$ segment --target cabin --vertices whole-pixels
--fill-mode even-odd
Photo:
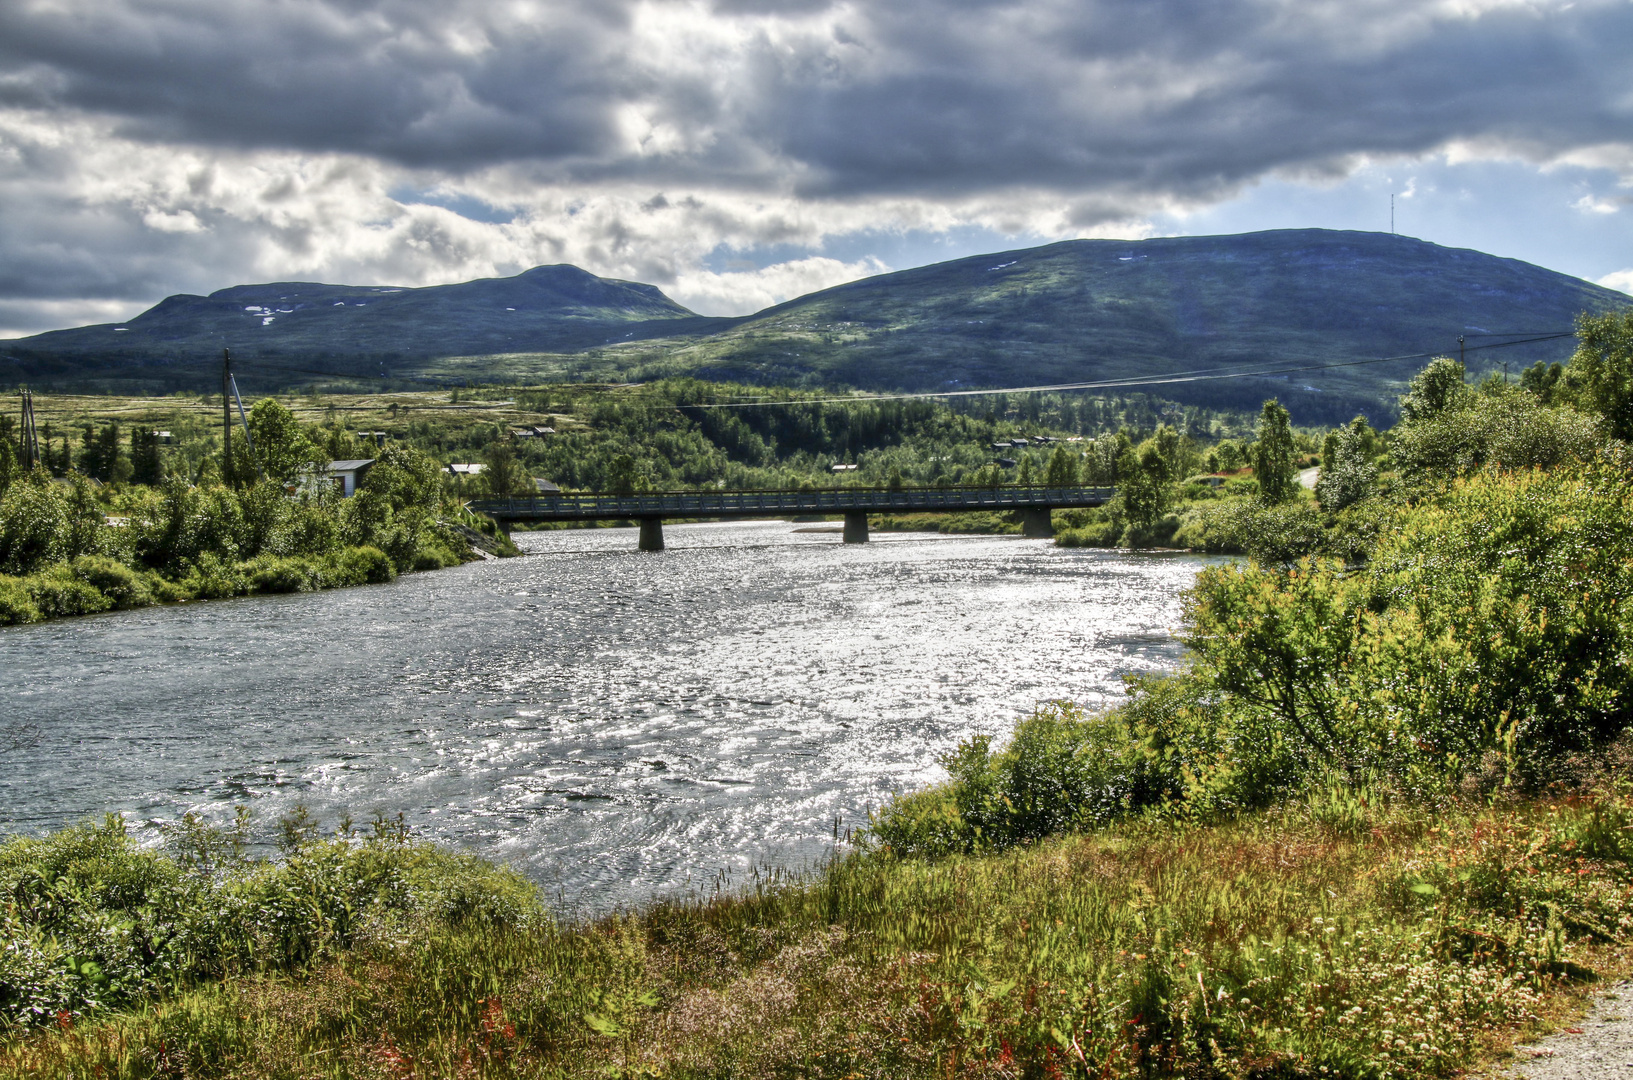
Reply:
[[[370,467],[375,463],[376,459],[354,459],[328,462],[323,474],[338,487],[343,498],[351,498],[356,492],[357,487]]]
[[[533,482],[536,492],[541,495],[546,495],[559,494],[561,490],[559,486],[546,479],[540,478],[533,478]]]
[[[478,477],[485,471],[486,465],[482,463],[451,463],[446,466],[450,474],[457,479],[466,479]]]

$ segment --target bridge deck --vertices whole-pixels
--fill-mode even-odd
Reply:
[[[981,510],[989,511],[1091,507],[1105,504],[1116,492],[1112,487],[1052,487],[947,488],[898,490],[859,488],[775,491],[651,492],[623,496],[606,494],[568,494],[525,497],[492,497],[469,500],[469,509],[503,521],[575,521],[620,518],[655,518],[678,517],[735,518],[815,514],[939,512]]]

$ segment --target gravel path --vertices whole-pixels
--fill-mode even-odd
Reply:
[[[1633,981],[1624,981],[1597,995],[1587,1016],[1580,1022],[1534,1044],[1515,1047],[1515,1060],[1494,1074],[1502,1080],[1633,1080]]]

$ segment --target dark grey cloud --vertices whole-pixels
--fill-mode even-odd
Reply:
[[[78,300],[93,308],[276,275],[415,284],[564,261],[725,298],[740,282],[702,269],[708,252],[781,245],[810,254],[741,293],[755,296],[869,263],[818,258],[825,238],[876,230],[942,231],[969,225],[1008,234],[1063,235],[1133,222],[1162,209],[1219,201],[1269,175],[1340,178],[1362,161],[1417,157],[1454,147],[1541,164],[1566,160],[1633,175],[1633,3],[1622,0],[379,0],[8,0],[0,3],[0,332],[42,328]],[[1626,218],[1619,193],[1597,192],[1581,212]]]
[[[818,0],[719,0],[710,8],[626,0],[505,5],[443,0],[78,0],[73,5],[21,2],[0,6],[0,102],[75,109],[117,118],[121,132],[148,141],[368,154],[406,165],[460,170],[525,159],[589,181],[624,176],[744,185],[795,185],[811,195],[974,191],[1019,184],[1070,190],[1138,188],[1191,196],[1274,169],[1355,153],[1422,153],[1455,139],[1510,139],[1546,152],[1629,137],[1633,105],[1633,6],[1623,3],[1442,5],[1389,1],[1293,5],[1265,0],[873,1],[837,7]],[[631,148],[627,110],[680,132],[681,146]]]

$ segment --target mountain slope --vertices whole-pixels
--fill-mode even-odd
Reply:
[[[5,351],[36,362],[53,358],[88,373],[115,374],[121,365],[157,366],[214,364],[225,346],[246,360],[262,357],[324,358],[379,363],[419,360],[477,352],[574,351],[599,344],[676,333],[695,333],[733,322],[699,317],[650,285],[600,278],[571,265],[540,266],[517,276],[419,288],[364,287],[297,282],[234,286],[203,297],[183,294],[170,297],[130,321],[47,333],[18,341]]]
[[[290,283],[234,287],[204,297],[174,296],[127,323],[54,332],[0,346],[0,381],[154,380],[200,390],[224,343],[246,362],[260,360],[258,385],[309,382],[298,366],[374,376],[438,375],[487,380],[642,376],[678,372],[748,381],[923,391],[1158,376],[1202,368],[1333,364],[1368,358],[1457,351],[1460,334],[1475,348],[1498,340],[1484,334],[1571,330],[1575,316],[1633,304],[1626,295],[1526,263],[1389,234],[1283,229],[1252,234],[1124,241],[1082,240],[961,259],[855,281],[736,319],[698,317],[649,285],[603,279],[571,266],[540,267],[517,276],[412,290]],[[1399,387],[1424,361],[1411,359],[1384,364],[1152,387],[1161,396],[1222,407],[1253,408],[1266,396],[1277,395],[1305,422],[1342,420],[1360,410],[1382,419]],[[1468,354],[1474,373],[1568,357],[1575,344],[1568,339]]]
[[[858,281],[796,299],[753,316],[688,350],[699,372],[745,379],[775,371],[781,379],[810,372],[829,382],[876,388],[953,389],[1153,376],[1202,368],[1319,364],[1427,352],[1457,353],[1461,334],[1470,346],[1491,344],[1493,331],[1570,331],[1577,315],[1633,305],[1627,295],[1525,263],[1387,234],[1288,229],[1235,236],[1167,238],[1133,242],[1083,240],[962,259]],[[1305,415],[1380,407],[1422,359],[1261,379],[1171,384],[1152,391],[1198,403],[1252,407],[1272,393],[1297,403]],[[1479,373],[1508,361],[1512,370],[1538,359],[1563,359],[1575,346],[1570,340],[1469,352],[1469,368]]]

